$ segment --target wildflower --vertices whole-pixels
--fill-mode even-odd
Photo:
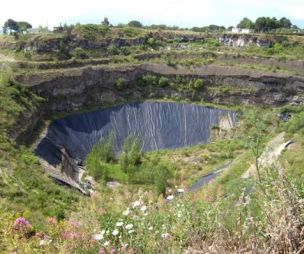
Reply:
[[[174,199],[174,196],[173,195],[169,195],[169,197],[168,195],[166,199],[170,201]]]
[[[128,233],[131,234],[135,232],[134,230],[129,230]]]
[[[99,208],[98,211],[99,214],[101,215],[105,213],[105,210],[103,208]]]
[[[57,223],[57,222],[56,218],[53,217],[49,217],[48,220],[48,224],[52,225],[56,225]]]
[[[110,245],[110,241],[107,241],[103,244],[106,248],[106,246]]]
[[[140,205],[140,201],[135,201],[134,203],[133,201],[132,207],[135,208],[139,207]]]
[[[178,211],[177,216],[179,218],[183,217],[182,216],[182,212],[180,211]]]
[[[40,240],[39,244],[40,246],[44,246],[49,244],[53,241],[50,239],[44,239]]]
[[[123,213],[121,213],[125,216],[128,216],[130,213],[129,207],[127,210],[123,211]]]
[[[147,210],[147,206],[144,205],[139,209],[143,212],[145,212]]]
[[[104,237],[104,235],[100,233],[101,234],[96,234],[92,237],[96,240],[99,241],[103,239]]]
[[[116,252],[115,248],[112,248],[110,252],[110,254],[116,254]]]
[[[151,231],[153,230],[153,227],[151,226],[147,229]]]
[[[90,193],[90,197],[93,199],[96,199],[97,197],[97,193],[98,192],[94,191]]]
[[[167,240],[171,238],[171,235],[168,233],[164,233],[160,236],[165,240]]]
[[[128,230],[131,230],[133,228],[133,224],[127,224],[125,228]]]
[[[102,248],[99,252],[99,254],[106,254],[106,251],[103,249]]]
[[[124,223],[120,221],[121,222],[117,222],[116,224],[116,227],[122,227]]]
[[[180,193],[184,193],[184,189],[180,188],[176,190],[178,191],[176,192]]]
[[[13,225],[14,230],[19,231],[24,233],[28,232],[32,230],[32,226],[29,222],[29,221],[22,217],[20,217],[16,219]]]
[[[121,246],[121,251],[123,252],[127,250],[128,244],[126,244],[122,243]]]
[[[113,236],[117,236],[119,233],[119,232],[116,228],[112,233]]]
[[[66,240],[76,240],[81,238],[80,234],[78,232],[66,231],[64,232],[63,233],[63,238]]]
[[[73,221],[69,221],[69,223],[72,227],[77,228],[81,227],[79,226],[81,225],[77,222]]]

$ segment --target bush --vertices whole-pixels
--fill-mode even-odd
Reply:
[[[149,74],[142,76],[142,80],[144,85],[157,85],[158,83],[157,77],[153,75]]]
[[[117,79],[115,85],[118,90],[120,90],[124,89],[126,84],[125,79],[120,77],[120,78]]]
[[[288,133],[292,134],[297,133],[302,133],[300,134],[304,135],[304,112],[301,112],[301,113],[294,115],[288,123],[287,125],[287,129]]]
[[[162,77],[160,78],[158,83],[160,87],[165,87],[169,85],[169,79],[164,77]]]
[[[89,57],[85,50],[80,47],[76,48],[75,48],[72,53],[73,54],[71,55],[77,59],[85,59],[89,58]]]
[[[192,88],[196,90],[198,90],[204,87],[204,81],[201,79],[196,79],[192,84]]]
[[[143,26],[139,21],[133,20],[134,21],[130,21],[128,24],[128,26],[132,27],[136,27],[139,28]]]
[[[119,162],[122,170],[126,173],[128,173],[129,169],[140,164],[142,156],[141,146],[141,142],[139,138],[137,137],[128,136],[124,141],[124,142],[121,153],[119,158]]]
[[[85,161],[85,164],[88,170],[89,174],[93,176],[96,180],[105,179],[107,178],[108,174],[108,163],[113,162],[115,158],[114,151],[114,134],[110,133],[108,137],[100,140],[92,149],[91,153],[88,155]]]

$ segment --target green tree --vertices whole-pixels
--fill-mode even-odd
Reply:
[[[9,19],[4,23],[3,30],[5,33],[9,32],[9,34],[16,33],[18,33],[18,24],[15,20],[11,19]]]
[[[238,28],[247,29],[253,29],[255,28],[255,24],[249,19],[245,17],[246,18],[243,18],[241,22],[237,25]]]
[[[19,33],[23,33],[28,31],[27,30],[32,28],[32,25],[30,23],[23,21],[19,21],[21,22],[17,22],[18,30]]]
[[[285,17],[284,17],[280,19],[279,22],[281,27],[284,28],[290,29],[292,26],[292,24],[290,20]]]
[[[114,148],[114,144],[115,138],[113,131],[106,138],[102,138],[92,149],[92,150],[85,160],[85,164],[90,175],[91,175],[97,180],[103,179],[106,180],[109,172],[109,163],[115,160]]]
[[[128,26],[133,27],[142,27],[143,26],[141,22],[134,20],[132,22],[131,20],[128,24]]]
[[[110,26],[110,23],[108,18],[106,16],[102,22],[101,22],[103,26],[108,26],[106,27]]]
[[[135,166],[139,165],[141,163],[141,159],[143,154],[141,150],[141,142],[139,138],[138,137],[128,136],[124,141],[121,153],[119,157],[119,162],[122,170],[126,173],[130,173],[130,171],[134,170]]]

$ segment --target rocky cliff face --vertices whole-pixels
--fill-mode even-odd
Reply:
[[[255,45],[259,47],[269,47],[275,42],[281,42],[285,40],[285,38],[281,36],[263,36],[244,34],[225,34],[219,37],[219,42],[224,44],[228,46],[237,47],[242,47],[251,45]]]
[[[287,75],[274,73],[259,73],[234,67],[206,66],[194,68],[180,67],[171,67],[161,64],[146,64],[133,66],[113,68],[98,66],[43,72],[43,74],[36,74],[18,77],[18,81],[47,100],[42,105],[39,112],[33,112],[23,117],[28,120],[22,122],[30,123],[27,130],[31,133],[41,118],[68,114],[79,111],[103,107],[131,101],[138,101],[146,99],[153,99],[168,98],[181,100],[185,99],[230,105],[239,104],[250,104],[279,106],[289,103],[297,105],[304,103],[304,79],[299,77],[291,77]],[[182,78],[183,82],[197,78],[204,79],[204,88],[195,92],[182,90],[183,84],[177,89],[171,86],[162,87],[153,85],[143,86],[140,82],[141,77],[147,74],[152,74],[159,77],[164,76],[175,82],[177,77]],[[20,125],[11,131],[13,139],[27,140],[26,131],[20,132]],[[116,88],[116,81],[120,78],[124,80],[124,85],[122,89]]]

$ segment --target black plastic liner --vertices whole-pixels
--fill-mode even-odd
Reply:
[[[219,125],[220,118],[228,115],[234,125],[236,121],[236,113],[232,111],[224,110],[189,104],[179,103],[157,102],[145,102],[141,103],[132,103],[101,110],[73,115],[53,122],[48,128],[46,136],[42,139],[35,150],[36,155],[42,158],[52,165],[55,166],[61,163],[62,156],[61,152],[63,148],[69,155],[72,158],[79,161],[83,161],[94,145],[103,137],[106,137],[112,130],[116,136],[115,148],[116,152],[120,151],[124,139],[129,135],[138,136],[141,138],[143,149],[146,151],[164,149],[172,149],[186,146],[190,146],[209,142],[210,136],[210,130],[212,126]]]

